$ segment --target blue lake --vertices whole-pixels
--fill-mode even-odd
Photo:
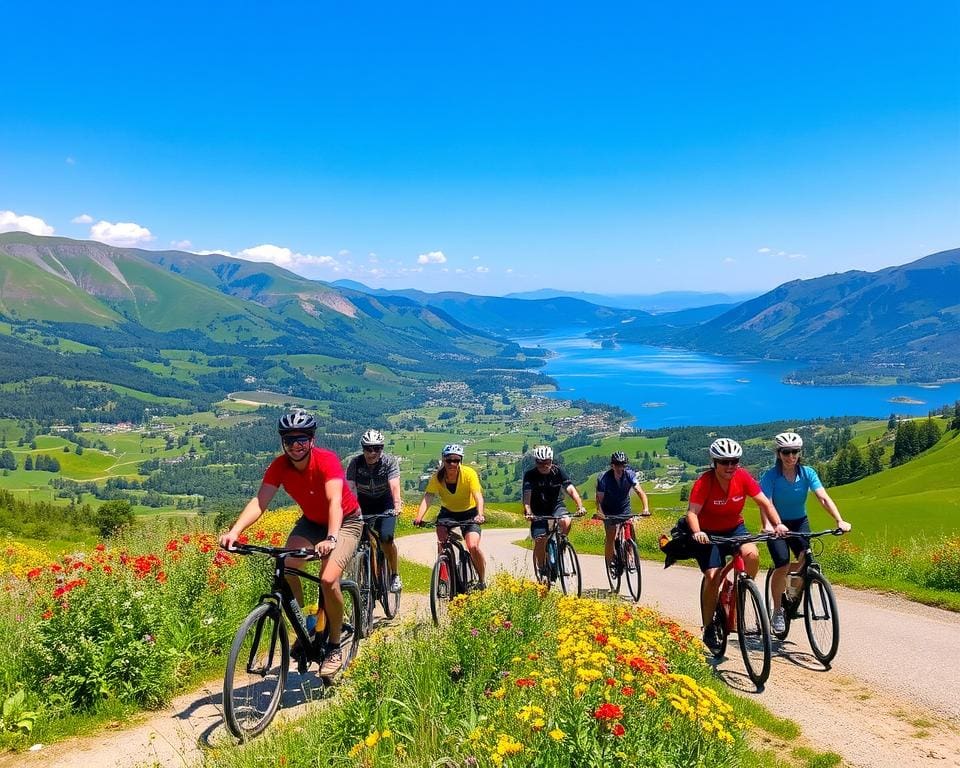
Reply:
[[[783,376],[799,367],[796,363],[738,360],[678,350],[627,344],[617,349],[601,349],[594,341],[573,333],[559,333],[519,342],[528,346],[539,345],[557,353],[541,371],[558,381],[560,390],[552,396],[568,399],[579,398],[621,406],[636,417],[635,426],[643,428],[690,425],[722,425],[849,415],[887,417],[891,413],[926,416],[929,410],[960,400],[960,382],[930,388],[912,385],[820,387],[796,386],[782,383]],[[898,396],[922,402],[915,404],[889,401]]]

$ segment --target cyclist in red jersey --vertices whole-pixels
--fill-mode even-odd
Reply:
[[[709,451],[714,467],[700,476],[691,490],[686,518],[693,538],[700,546],[696,547],[695,557],[705,577],[701,601],[704,642],[712,651],[721,640],[715,634],[711,619],[715,611],[720,583],[720,574],[727,557],[738,549],[730,545],[710,543],[709,534],[728,537],[748,534],[742,514],[746,498],[750,496],[760,509],[763,530],[785,535],[789,531],[781,522],[774,506],[762,491],[756,480],[744,469],[739,466],[743,448],[735,440],[720,437],[710,445]],[[738,547],[750,577],[755,577],[759,568],[759,554],[755,544],[749,543]]]
[[[249,501],[230,530],[220,537],[220,545],[229,549],[244,530],[256,522],[266,510],[280,486],[298,503],[303,514],[290,533],[285,546],[292,548],[313,548],[323,560],[321,568],[321,586],[329,630],[327,646],[320,669],[321,676],[333,675],[343,667],[340,643],[344,605],[339,583],[341,575],[355,553],[363,528],[358,501],[345,482],[345,473],[335,453],[312,445],[317,425],[314,417],[303,411],[294,411],[281,417],[277,425],[284,453],[269,465],[256,496]],[[303,590],[299,577],[287,575],[287,579],[298,602],[303,606]],[[290,567],[302,568],[305,561],[291,558],[286,561]]]

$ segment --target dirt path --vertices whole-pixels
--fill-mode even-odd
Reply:
[[[131,721],[114,723],[95,735],[70,739],[33,752],[0,755],[0,768],[179,768],[198,764],[203,750],[236,744],[224,726],[222,716],[222,678],[216,678],[199,689],[177,697],[169,706],[159,711],[145,713]],[[312,673],[300,676],[291,668],[281,710],[277,717],[291,719],[300,717],[311,707],[322,705],[322,700],[317,700],[317,677]],[[401,611],[393,623],[380,620],[380,628],[411,618],[429,619],[428,601],[425,595],[405,594],[401,601]]]
[[[810,653],[802,627],[795,627],[782,647],[775,649],[773,668],[765,690],[757,693],[745,675],[736,643],[732,641],[726,658],[716,665],[717,673],[731,688],[802,726],[804,744],[841,754],[846,765],[861,768],[960,768],[960,666],[954,662],[960,642],[960,616],[889,596],[836,588],[843,623],[840,650],[831,670],[824,671]],[[32,753],[0,757],[0,768],[122,768],[191,766],[197,763],[204,748],[232,744],[222,725],[219,679],[208,686],[177,698],[170,707],[85,738],[72,739]],[[642,602],[672,616],[694,633],[699,623],[696,595],[700,577],[698,570],[676,566],[665,571],[656,563],[645,563]],[[529,551],[512,544],[526,534],[516,530],[492,530],[484,532],[484,545],[492,569],[529,575]],[[404,537],[398,541],[403,556],[429,565],[436,555],[433,533]],[[309,705],[311,675],[300,686],[293,672],[281,717],[300,717]],[[585,590],[606,590],[606,582],[600,556],[581,556]],[[405,594],[400,616],[428,615],[426,597]],[[792,749],[797,743],[780,745],[772,741],[768,746]]]

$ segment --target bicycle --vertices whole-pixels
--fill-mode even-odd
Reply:
[[[615,535],[613,560],[606,564],[607,577],[611,592],[615,594],[619,594],[622,576],[625,577],[630,594],[634,602],[639,601],[642,589],[642,582],[639,549],[633,534],[633,521],[640,515],[628,515],[624,516],[605,516],[604,519],[618,522]]]
[[[430,594],[431,615],[435,624],[439,624],[446,615],[449,603],[458,595],[470,593],[480,581],[470,556],[464,546],[462,536],[454,528],[469,524],[476,521],[475,520],[421,522],[421,527],[444,527],[449,531],[446,541],[441,545],[431,573]]]
[[[555,581],[559,581],[563,594],[573,594],[575,584],[575,594],[579,597],[582,591],[582,575],[577,554],[572,544],[557,524],[558,518],[554,516],[532,516],[531,521],[547,521],[548,535],[545,544],[545,572],[538,572],[535,554],[533,562],[535,575],[538,582],[550,589]],[[584,516],[582,511],[569,516],[574,517]]]
[[[761,690],[770,673],[772,650],[771,630],[768,616],[757,585],[746,569],[743,557],[738,549],[720,572],[721,582],[717,604],[711,624],[716,629],[719,642],[716,648],[711,649],[714,657],[721,658],[725,653],[729,633],[737,631],[742,656],[748,677]],[[737,545],[768,540],[772,534],[763,533],[731,537],[710,536],[710,543]],[[705,580],[704,576],[701,581],[701,601]]]
[[[278,709],[286,682],[291,653],[287,622],[292,626],[300,650],[296,656],[298,673],[305,674],[311,662],[322,663],[328,635],[326,616],[322,609],[323,594],[319,591],[318,623],[315,634],[310,632],[303,611],[286,580],[285,575],[296,575],[320,585],[320,577],[286,565],[287,558],[310,560],[319,559],[314,550],[305,548],[291,549],[238,543],[226,551],[240,555],[263,554],[275,559],[270,592],[261,595],[258,604],[241,623],[232,643],[224,679],[223,698],[225,723],[233,735],[244,741],[261,733],[270,723]],[[354,581],[340,580],[344,601],[344,613],[340,644],[344,668],[350,664],[357,652],[362,629],[359,591]],[[326,677],[323,682],[328,685],[332,680]]]
[[[786,639],[792,621],[803,616],[808,639],[814,656],[828,669],[838,650],[840,641],[839,618],[836,600],[830,583],[824,574],[814,555],[811,539],[829,535],[842,535],[843,531],[838,528],[811,533],[792,532],[786,536],[806,539],[806,546],[802,554],[803,562],[798,571],[788,571],[788,585],[791,574],[801,577],[801,585],[794,595],[789,588],[781,597],[781,605],[784,611],[785,628],[782,633],[773,633],[781,641]],[[771,567],[767,572],[765,586],[765,600],[769,617],[773,616],[772,581],[775,568]],[[822,551],[822,542],[818,542],[820,551]]]
[[[363,637],[369,636],[373,628],[373,614],[375,603],[380,602],[387,619],[393,619],[399,608],[400,594],[389,590],[389,576],[386,557],[380,544],[379,535],[370,523],[381,518],[393,517],[393,514],[381,514],[364,517],[364,533],[359,542],[356,555],[356,580],[360,595],[361,612],[363,619]]]

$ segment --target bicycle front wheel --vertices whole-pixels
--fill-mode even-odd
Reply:
[[[344,670],[355,657],[359,648],[359,643],[364,631],[361,594],[356,582],[341,579],[340,587],[343,598],[343,619],[340,644]]]
[[[360,633],[365,637],[371,634],[373,626],[373,615],[375,602],[373,588],[374,588],[371,555],[369,549],[364,549],[358,562],[356,583],[360,597],[360,611],[362,620]]]
[[[628,589],[634,602],[639,601],[641,594],[642,585],[641,580],[641,568],[639,552],[637,544],[635,540],[631,539],[624,542],[623,551],[624,556],[623,563],[624,577],[627,583]]]
[[[618,594],[620,589],[622,565],[623,560],[622,555],[622,548],[619,541],[614,541],[614,550],[613,561],[609,563],[605,563],[605,569],[607,573],[608,582],[612,593]]]
[[[449,602],[453,596],[453,578],[452,569],[448,559],[445,555],[441,555],[435,562],[431,576],[430,599],[431,613],[435,624],[439,624],[446,615]]]
[[[379,598],[385,614],[386,618],[391,619],[395,617],[399,609],[400,597],[400,592],[391,592],[390,587],[390,575],[389,575],[385,556],[382,551],[378,551],[377,561],[378,565]]]
[[[560,548],[559,559],[559,578],[561,587],[564,594],[574,594],[579,597],[582,591],[582,576],[577,554],[572,544],[568,541],[564,541]]]
[[[821,573],[810,571],[808,575],[804,598],[804,620],[808,638],[814,655],[825,667],[829,667],[838,650],[840,635],[837,605],[831,585]]]
[[[236,633],[230,650],[224,681],[223,694],[224,716],[227,727],[233,735],[244,741],[259,734],[269,725],[279,707],[286,681],[290,653],[286,625],[280,608],[273,603],[261,603],[247,616]]]
[[[748,676],[760,690],[769,676],[772,652],[772,644],[768,617],[758,587],[751,579],[739,578],[737,584],[737,630],[741,652]]]

